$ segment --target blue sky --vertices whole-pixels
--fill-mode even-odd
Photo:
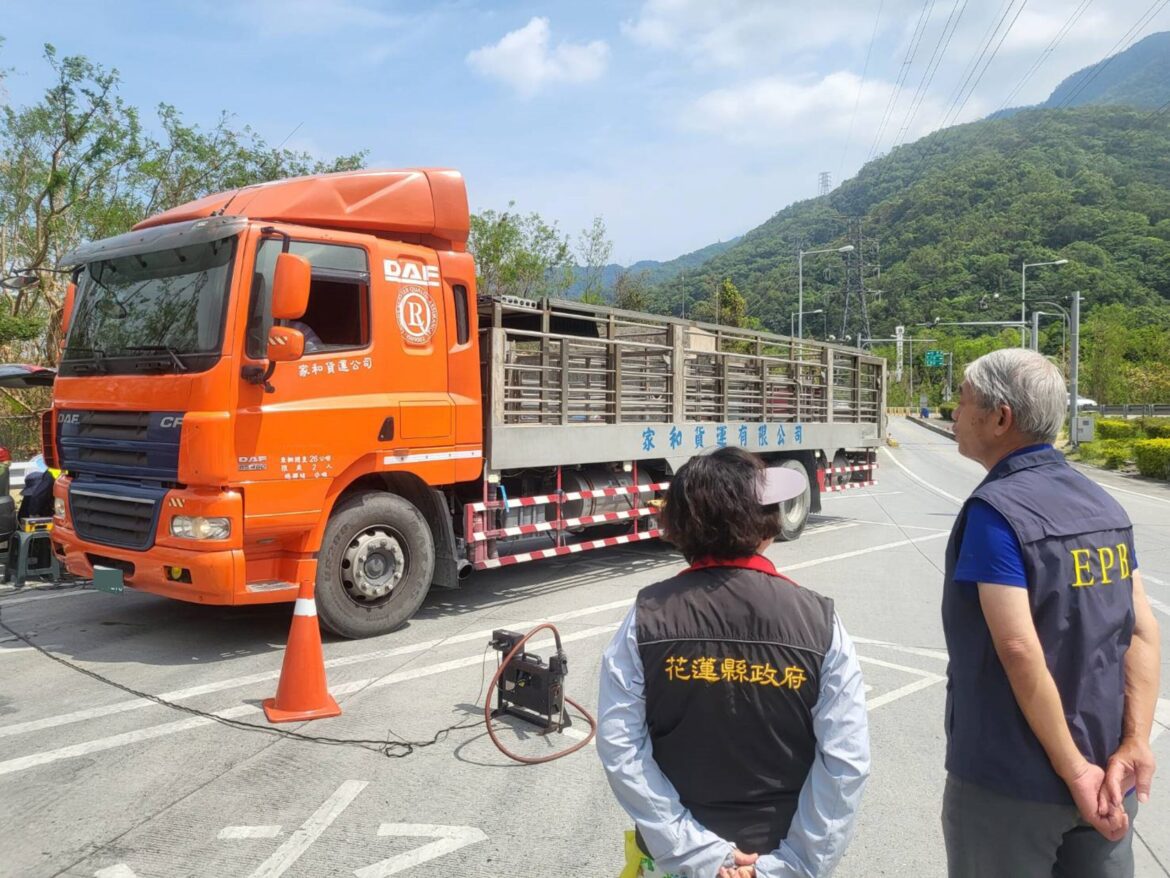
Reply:
[[[15,68],[0,98],[19,106],[38,98],[50,76],[40,56],[44,41],[121,71],[123,98],[147,111],[161,101],[175,105],[189,121],[210,126],[224,109],[269,141],[327,156],[367,149],[371,166],[452,166],[464,172],[473,208],[535,210],[573,236],[601,215],[614,242],[614,260],[668,259],[751,229],[788,204],[817,194],[818,172],[829,171],[834,184],[855,174],[867,158],[949,124],[977,119],[998,108],[1019,85],[1013,105],[1039,102],[1067,75],[1131,41],[1127,35],[1155,5],[1149,0],[648,0],[641,2],[389,2],[377,0],[243,0],[235,2],[103,2],[2,0],[0,66]],[[1170,27],[1170,6],[1132,33],[1135,38]],[[966,76],[985,44],[998,48],[982,76]]]

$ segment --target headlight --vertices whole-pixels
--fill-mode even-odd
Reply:
[[[195,540],[222,540],[230,537],[231,529],[231,520],[225,517],[175,516],[171,521],[171,534],[177,537]]]
[[[63,519],[66,513],[66,504],[64,498],[54,498],[54,518]]]

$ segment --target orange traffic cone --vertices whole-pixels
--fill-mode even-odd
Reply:
[[[293,619],[284,657],[276,697],[263,701],[263,707],[269,723],[301,721],[339,716],[342,711],[327,689],[321,638],[315,604],[313,584],[309,582],[303,584],[295,605]]]

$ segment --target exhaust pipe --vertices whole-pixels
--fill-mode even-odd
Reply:
[[[457,563],[457,580],[462,581],[466,579],[470,576],[474,569],[473,565],[465,559],[460,559]]]

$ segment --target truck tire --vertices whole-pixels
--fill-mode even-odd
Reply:
[[[319,557],[315,596],[320,620],[324,627],[342,637],[361,638],[385,634],[403,626],[421,605],[431,584],[435,566],[435,552],[433,536],[423,514],[403,497],[387,493],[368,492],[344,501],[333,513],[327,525]]]
[[[811,485],[808,485],[800,496],[784,502],[780,505],[780,531],[777,538],[781,541],[792,541],[797,539],[805,527],[811,506]],[[779,466],[798,470],[804,474],[808,474],[801,461],[791,459],[780,462]]]

